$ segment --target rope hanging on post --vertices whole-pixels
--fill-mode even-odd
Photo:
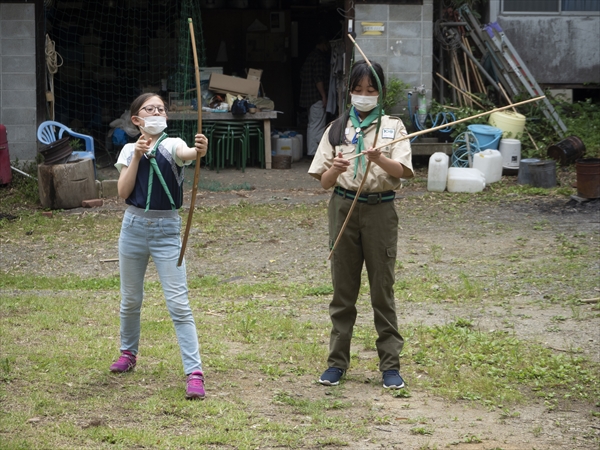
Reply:
[[[63,65],[63,60],[60,54],[55,49],[55,43],[48,34],[46,34],[45,47],[45,56],[47,71],[47,85],[46,100],[49,105],[49,116],[50,120],[55,120],[55,111],[54,107],[55,103],[54,94],[54,74],[58,73],[58,68]],[[58,62],[60,57],[60,63]]]

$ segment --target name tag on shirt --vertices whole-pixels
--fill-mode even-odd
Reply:
[[[395,131],[394,129],[384,128],[382,131],[382,138],[387,139],[394,139],[395,135]]]

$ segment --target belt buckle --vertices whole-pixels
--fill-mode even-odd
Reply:
[[[367,204],[372,205],[373,205],[377,204],[381,202],[381,194],[368,194],[367,199]]]

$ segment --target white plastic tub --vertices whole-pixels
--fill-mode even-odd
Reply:
[[[486,182],[484,174],[478,169],[474,168],[463,168],[451,167],[448,169],[447,190],[450,192],[462,192],[473,193],[482,191],[485,188]]]

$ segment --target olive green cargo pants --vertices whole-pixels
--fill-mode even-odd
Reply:
[[[376,346],[380,362],[379,367],[381,371],[399,369],[399,357],[404,341],[398,330],[395,302],[393,287],[395,279],[395,264],[397,251],[398,217],[393,201],[371,205],[366,203],[358,202],[331,259],[331,268],[334,291],[329,310],[332,323],[328,362],[328,366],[348,370],[350,363],[350,349],[353,330],[357,315],[356,303],[360,288],[363,261],[366,265],[370,288],[370,294],[375,326],[378,336]],[[328,208],[330,247],[332,248],[353,201],[333,193]]]

